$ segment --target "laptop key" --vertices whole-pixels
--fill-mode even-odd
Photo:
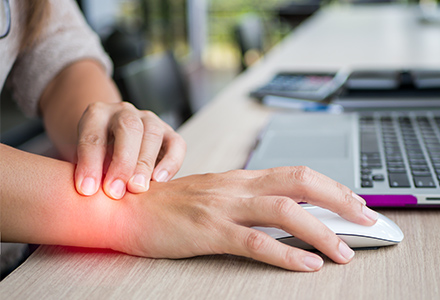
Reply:
[[[361,183],[361,187],[364,187],[369,188],[373,187],[373,182],[370,180],[363,180]]]
[[[368,175],[361,175],[361,180],[363,181],[367,181],[371,179],[372,178]]]
[[[380,160],[380,154],[379,152],[367,153],[361,152],[361,160],[366,161],[364,160],[369,160],[376,159]]]
[[[364,168],[366,169],[361,169],[361,174],[368,175],[372,173],[371,169]]]
[[[389,168],[387,169],[390,174],[393,173],[406,173],[406,169],[404,168]]]
[[[424,177],[416,176],[412,179],[414,179],[414,183],[417,189],[418,188],[435,188],[436,186],[432,178],[433,177]]]
[[[386,161],[391,162],[403,162],[403,160],[402,156],[392,155],[388,155],[390,156],[386,156]]]
[[[414,171],[418,171],[429,172],[430,169],[429,168],[427,165],[410,165],[411,170]]]
[[[378,163],[374,163],[366,162],[361,164],[361,168],[366,168],[373,169],[382,168],[382,164],[380,162]]]
[[[384,181],[385,179],[384,175],[380,174],[377,174],[372,176],[373,181]]]
[[[410,153],[409,152],[408,157],[410,160],[413,159],[424,159],[425,157],[423,153]]]
[[[428,171],[412,171],[412,175],[414,176],[423,177],[431,177],[431,173]]]
[[[426,164],[426,160],[424,159],[409,159],[410,164]]]
[[[417,162],[412,162],[410,161],[409,165],[412,167],[427,167],[428,165],[429,164],[425,161],[426,162],[421,162],[415,163]]]
[[[392,168],[403,168],[405,167],[405,163],[402,161],[396,162],[390,161],[388,162],[387,163],[387,167]]]
[[[394,188],[409,187],[410,187],[410,183],[406,174],[407,173],[390,173],[388,177],[390,187]]]

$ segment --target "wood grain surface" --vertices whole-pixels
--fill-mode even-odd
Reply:
[[[0,283],[0,294],[3,299],[255,299],[440,299],[440,210],[388,209],[379,211],[395,221],[406,235],[401,244],[376,250],[357,251],[354,260],[346,265],[338,265],[325,258],[325,266],[318,273],[301,273],[291,272],[245,258],[228,255],[218,255],[176,260],[139,258],[110,251],[56,246],[42,246],[19,268]],[[277,72],[285,70],[336,70],[341,67],[422,67],[427,66],[440,68],[440,26],[422,24],[413,10],[396,6],[340,7],[327,9],[315,15],[274,49],[257,65],[239,77],[179,130],[189,146],[187,157],[178,177],[196,173],[219,172],[243,167],[260,131],[274,110],[265,108],[248,97],[249,91],[267,80]]]

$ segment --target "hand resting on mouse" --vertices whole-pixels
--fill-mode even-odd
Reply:
[[[248,257],[290,270],[305,271],[316,271],[322,267],[323,259],[316,254],[283,244],[250,226],[267,226],[280,228],[312,245],[337,263],[346,264],[352,259],[354,252],[338,237],[323,224],[301,207],[297,202],[306,202],[332,210],[346,219],[359,224],[370,226],[376,222],[377,214],[365,206],[365,201],[346,187],[306,167],[286,167],[255,171],[237,170],[219,174],[194,175],[173,180],[167,183],[151,182],[150,190],[142,194],[127,193],[121,201],[114,201],[101,190],[93,196],[83,197],[76,192],[73,181],[74,165],[69,163],[30,154],[2,145],[1,191],[2,195],[2,241],[108,248],[134,255],[156,258],[181,258],[201,255],[226,253]]]
[[[302,208],[311,214],[319,220],[331,230],[347,244],[350,248],[363,249],[376,249],[379,247],[395,245],[401,242],[405,236],[396,223],[382,214],[378,214],[378,218],[375,224],[371,226],[364,226],[348,221],[337,214],[321,207],[308,204],[301,204]],[[312,246],[284,231],[278,228],[262,227],[253,227],[262,231],[274,238],[288,245],[308,250],[313,249]]]

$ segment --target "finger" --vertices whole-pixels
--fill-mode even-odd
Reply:
[[[244,256],[276,266],[286,269],[296,271],[303,271],[307,272],[320,270],[323,264],[323,261],[321,257],[315,254],[296,248],[280,243],[266,234],[257,230],[237,225],[231,225],[231,228],[225,232],[227,232],[229,248],[226,252],[231,254]]]
[[[144,128],[140,150],[135,168],[135,171],[128,185],[129,192],[138,193],[148,190],[150,181],[156,162],[160,150],[163,142],[165,128],[163,123],[157,116],[150,112],[145,112],[146,114],[142,118],[143,128]]]
[[[293,199],[297,202],[306,202],[329,209],[350,221],[363,225],[370,226],[374,224],[378,217],[377,213],[365,206],[365,201],[357,195],[352,192],[349,188],[333,180],[322,174],[305,167],[293,167],[291,168],[281,168],[277,170],[273,170],[260,178],[250,182],[252,190],[256,190],[258,195],[274,195],[287,196]]]
[[[153,180],[160,182],[165,182],[170,180],[178,171],[183,163],[186,151],[186,144],[182,137],[173,131],[165,133],[164,142],[162,146],[163,156],[155,168],[152,175]]]
[[[112,157],[104,182],[103,187],[106,194],[113,199],[121,199],[124,195],[126,191],[126,184],[133,175],[139,156],[144,128],[140,117],[127,106],[127,108],[113,115],[109,125],[110,131],[114,136],[114,144]]]
[[[234,219],[245,218],[240,220],[238,224],[243,224],[242,222],[248,226],[253,226],[274,227],[279,228],[289,233],[316,248],[337,263],[347,263],[353,258],[354,253],[335,233],[291,199],[287,197],[267,196],[263,196],[240,201],[243,203],[236,210],[240,217],[234,217]]]
[[[79,123],[78,130],[77,161],[77,166],[75,172],[75,185],[78,193],[88,196],[95,194],[98,190],[101,183],[102,177],[103,164],[105,159],[107,144],[107,128],[109,120],[108,115],[103,112],[104,107],[97,103],[89,106],[83,115]]]

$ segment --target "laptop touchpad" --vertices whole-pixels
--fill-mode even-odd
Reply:
[[[264,156],[278,159],[287,158],[293,159],[298,158],[328,159],[345,158],[348,156],[348,138],[346,133],[341,133],[329,132],[325,133],[321,132],[287,132],[269,132],[267,142],[265,143]]]

